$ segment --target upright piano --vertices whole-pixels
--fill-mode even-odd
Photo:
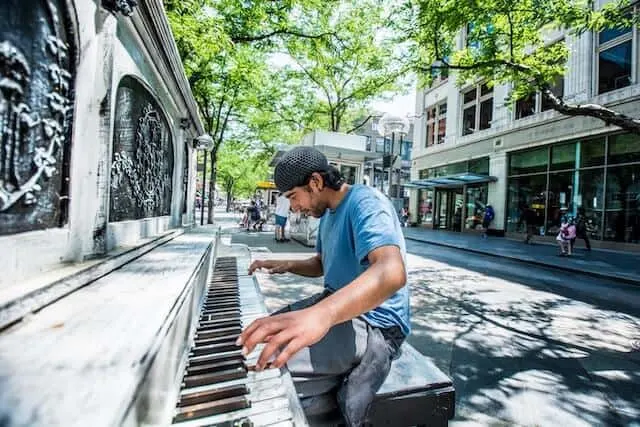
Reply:
[[[58,300],[46,304],[0,331],[0,426],[149,426],[153,425],[202,426],[283,426],[338,425],[341,417],[308,420],[296,395],[291,376],[286,369],[267,369],[258,373],[252,370],[262,346],[244,358],[234,343],[242,327],[267,313],[255,278],[247,274],[247,248],[224,246],[209,234],[185,233],[102,276],[94,278]],[[450,380],[433,366],[426,367],[418,352],[407,346],[372,405],[370,423],[374,425],[445,425],[453,415],[454,391]],[[71,278],[76,284],[81,275]]]

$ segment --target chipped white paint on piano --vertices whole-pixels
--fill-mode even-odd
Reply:
[[[186,346],[204,287],[211,254],[213,235],[185,234],[160,247],[7,329],[0,336],[0,424],[4,426],[44,425],[49,426],[85,426],[138,425],[147,421],[150,404],[169,399],[179,365],[183,358],[182,349]],[[142,382],[161,347],[169,348],[154,363],[153,381]]]

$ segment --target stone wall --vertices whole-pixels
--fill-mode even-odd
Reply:
[[[203,129],[160,0],[131,1],[119,0],[7,0],[0,4],[0,180],[0,245],[2,249],[0,291],[21,281],[37,278],[66,264],[104,256],[120,247],[135,245],[170,229],[192,223],[195,188],[195,153],[190,143]]]

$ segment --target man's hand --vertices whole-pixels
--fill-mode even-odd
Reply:
[[[260,343],[267,343],[263,349],[256,365],[256,370],[262,370],[279,349],[281,351],[270,366],[279,368],[285,365],[290,358],[303,348],[314,344],[323,338],[332,326],[331,316],[316,307],[311,307],[306,309],[271,316],[255,320],[243,331],[235,344],[243,346],[243,354],[248,354]]]
[[[290,267],[290,262],[282,260],[256,260],[251,263],[248,273],[251,275],[258,269],[267,269],[269,274],[276,274],[285,273],[289,271]]]

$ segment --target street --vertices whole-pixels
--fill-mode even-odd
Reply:
[[[408,341],[454,380],[457,395],[456,416],[451,425],[500,425],[545,426],[640,425],[640,347],[640,300],[637,288],[528,265],[407,240],[413,329]],[[323,285],[321,279],[306,279],[287,274],[279,276],[258,275],[269,310],[315,292]],[[245,233],[232,226],[232,243],[247,244],[252,250],[252,257],[303,257],[312,250],[296,243],[275,244],[270,233]]]

